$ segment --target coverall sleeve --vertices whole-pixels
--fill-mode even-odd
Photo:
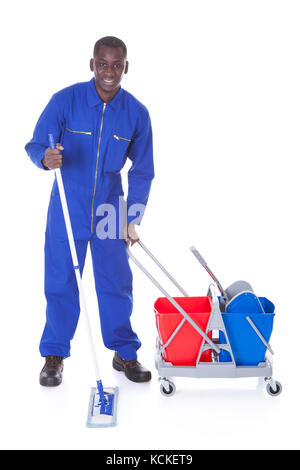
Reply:
[[[26,151],[33,163],[37,165],[39,168],[44,169],[42,162],[46,150],[49,146],[48,134],[52,132],[55,142],[59,142],[61,135],[63,123],[63,113],[54,94],[39,118],[34,130],[33,137],[25,146]]]
[[[132,161],[132,165],[128,173],[128,186],[127,209],[127,221],[139,225],[143,216],[148,199],[150,191],[152,180],[154,176],[153,149],[151,120],[148,112],[145,108],[139,117],[137,129],[133,142],[130,148],[128,156]]]

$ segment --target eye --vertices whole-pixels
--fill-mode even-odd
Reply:
[[[119,69],[122,67],[122,64],[116,64],[115,63],[114,68]]]

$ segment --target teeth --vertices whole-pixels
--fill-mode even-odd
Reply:
[[[114,81],[112,80],[104,79],[104,81],[108,83],[112,83]]]

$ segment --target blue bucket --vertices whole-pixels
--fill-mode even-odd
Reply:
[[[222,316],[236,365],[251,366],[256,366],[265,360],[266,347],[263,343],[245,317],[249,316],[252,321],[268,343],[272,332],[275,313],[275,305],[265,297],[259,297],[261,305],[265,313],[223,313]],[[221,350],[219,357],[219,362],[231,362],[230,354],[226,350]],[[220,344],[226,343],[225,336],[220,330]]]

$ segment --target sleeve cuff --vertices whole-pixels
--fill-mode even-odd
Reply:
[[[130,223],[137,225],[140,225],[141,222],[145,211],[145,206],[144,204],[136,203],[130,203],[128,200],[127,205],[127,222]]]

